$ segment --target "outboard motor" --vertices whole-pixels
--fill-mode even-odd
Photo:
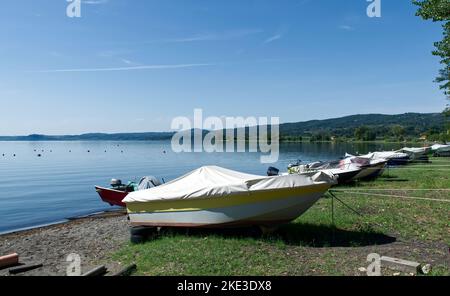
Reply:
[[[112,179],[110,185],[114,188],[121,187],[122,185],[122,181],[119,179]]]
[[[279,174],[279,169],[278,169],[274,167],[269,167],[267,171],[267,176],[278,176]]]

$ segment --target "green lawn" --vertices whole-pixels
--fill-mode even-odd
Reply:
[[[113,256],[114,260],[127,264],[133,262],[138,264],[138,275],[342,275],[358,275],[358,267],[366,266],[366,255],[373,252],[389,255],[393,254],[405,259],[414,259],[418,261],[433,260],[434,266],[433,275],[449,275],[446,258],[450,241],[450,203],[437,201],[343,193],[360,189],[360,193],[390,195],[450,200],[450,191],[431,191],[425,190],[411,191],[403,189],[450,189],[450,159],[432,159],[433,164],[413,164],[402,168],[386,171],[383,176],[372,182],[363,182],[334,189],[336,196],[361,214],[357,215],[334,199],[335,228],[332,223],[331,209],[332,199],[328,197],[322,199],[301,217],[292,223],[281,227],[276,233],[264,236],[252,229],[228,230],[165,230],[145,244],[137,245],[128,244]]]

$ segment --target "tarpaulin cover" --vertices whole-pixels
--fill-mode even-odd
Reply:
[[[320,172],[311,176],[307,175],[298,175],[276,176],[270,177],[247,174],[230,170],[224,168],[213,166],[202,167],[168,183],[150,189],[129,193],[122,202],[128,203],[164,200],[176,200],[199,199],[213,198],[225,196],[232,194],[287,188],[294,188],[316,184],[334,184],[334,176]]]

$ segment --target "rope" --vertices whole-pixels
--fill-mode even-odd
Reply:
[[[360,216],[364,216],[361,213],[352,208],[348,205],[345,203],[330,191],[329,194],[333,197],[331,198],[335,198],[337,200],[350,210]]]
[[[373,193],[369,193],[354,191],[339,191],[339,192],[351,194],[358,194],[371,196],[390,197],[395,197],[407,199],[411,199],[424,200],[431,201],[446,202],[450,203],[450,200],[440,199],[425,198],[419,197],[414,197],[395,195],[381,194]]]

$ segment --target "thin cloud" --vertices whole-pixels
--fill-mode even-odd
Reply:
[[[268,44],[280,39],[283,37],[281,34],[277,34],[275,35],[270,37],[263,42],[263,44]]]
[[[82,2],[83,4],[94,5],[105,4],[109,2],[109,0],[83,0]]]
[[[148,42],[151,43],[186,43],[190,42],[213,41],[219,41],[237,39],[264,32],[261,30],[253,29],[255,30],[243,30],[231,31],[220,33],[216,33],[200,34],[186,37],[166,39]]]
[[[132,65],[136,66],[140,64],[134,62],[127,59],[122,58],[121,61],[126,64],[128,65]]]
[[[354,27],[347,25],[342,25],[338,27],[340,28],[338,29],[349,31],[354,31],[355,29]]]
[[[36,71],[29,71],[35,73],[53,73],[76,72],[101,72],[124,71],[147,70],[177,69],[187,68],[204,67],[209,66],[213,66],[216,64],[176,64],[172,65],[145,65],[141,66],[123,67],[101,68],[89,68],[67,69],[44,70]]]

